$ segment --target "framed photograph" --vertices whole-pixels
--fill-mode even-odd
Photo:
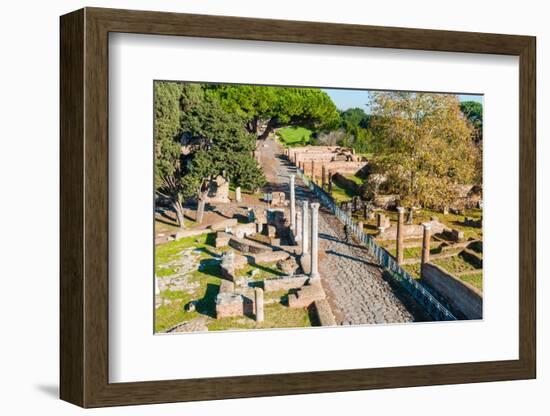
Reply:
[[[85,407],[93,407],[536,378],[535,287],[536,210],[535,171],[535,37],[91,8],[84,8],[61,17],[61,305],[61,399]]]

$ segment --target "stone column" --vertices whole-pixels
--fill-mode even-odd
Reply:
[[[324,163],[322,166],[322,189],[324,189],[326,184],[326,169]]]
[[[264,296],[263,289],[259,287],[255,287],[254,291],[255,297],[255,314],[256,322],[263,322],[264,320]]]
[[[297,245],[301,245],[300,240],[301,242],[302,234],[302,217],[301,213],[298,209],[296,212],[296,221],[295,219],[296,228],[295,232],[294,239]]]
[[[397,207],[398,215],[397,227],[396,248],[396,255],[397,263],[402,265],[403,259],[403,238],[404,216],[404,207]]]
[[[329,171],[328,176],[328,191],[331,196],[332,194],[332,173],[333,172]]]
[[[422,261],[421,259],[422,264],[428,263],[430,260],[430,251],[431,229],[431,224],[429,223],[423,223],[423,232],[422,255]]]
[[[306,254],[309,252],[309,248],[308,225],[308,202],[306,199],[302,204],[302,255]]]
[[[413,214],[414,212],[412,207],[410,207],[408,212],[407,221],[406,223],[410,225],[411,224],[413,223]]]
[[[242,198],[241,193],[241,188],[239,187],[238,186],[235,190],[235,198],[237,202],[241,202]]]
[[[313,279],[320,277],[318,269],[318,217],[319,203],[312,203],[311,207],[311,260],[310,277]]]
[[[296,217],[295,196],[295,175],[290,175],[290,209],[291,225],[291,229],[294,234],[296,230]]]

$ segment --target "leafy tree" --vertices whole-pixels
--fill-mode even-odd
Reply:
[[[155,189],[157,194],[169,199],[177,216],[178,223],[182,228],[184,223],[184,210],[183,205],[186,195],[186,191],[181,182],[184,168],[179,138],[181,134],[181,108],[182,84],[167,82],[156,82],[154,102],[155,114],[154,136],[155,148]]]
[[[355,127],[360,127],[366,129],[369,125],[369,117],[362,108],[351,108],[341,112],[340,116],[342,121],[342,125],[344,128]]]
[[[448,206],[457,195],[457,185],[473,183],[477,176],[476,168],[480,153],[472,140],[473,129],[462,115],[457,97],[453,95],[395,92],[379,92],[371,94],[373,99],[372,108],[377,129],[380,133],[379,139],[383,148],[383,155],[373,165],[371,171],[383,175],[386,179],[385,185],[388,192],[399,194],[404,206],[418,206],[441,207]]]
[[[241,117],[224,110],[215,96],[205,94],[202,86],[197,84],[165,82],[156,84],[156,95],[160,99],[155,101],[156,109],[156,142],[157,192],[170,198],[173,202],[180,226],[183,226],[183,204],[186,199],[199,199],[197,218],[200,223],[210,181],[219,175],[245,188],[252,189],[262,186],[265,182],[265,177],[252,156],[255,145],[255,136],[247,133],[243,126]],[[183,151],[182,142],[186,143],[186,151]]]
[[[257,135],[259,139],[265,139],[275,128],[284,126],[297,125],[315,129],[328,129],[336,127],[339,122],[339,114],[334,104],[328,95],[320,89],[240,85],[216,85],[209,88],[210,93],[217,96],[226,110],[237,114],[243,118],[245,126],[248,131]],[[260,133],[260,127],[263,122],[267,127]]]
[[[475,138],[476,142],[480,142],[482,140],[483,130],[483,107],[481,103],[476,101],[465,101],[460,103],[460,108],[462,112],[468,119],[472,124],[476,131]]]

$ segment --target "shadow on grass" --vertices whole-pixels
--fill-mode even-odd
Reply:
[[[215,243],[216,239],[215,233],[208,233],[205,240],[205,244],[211,246],[211,247],[215,247]]]
[[[203,297],[197,302],[196,307],[196,311],[201,314],[216,318],[216,312],[215,301],[220,289],[219,285],[208,283]]]

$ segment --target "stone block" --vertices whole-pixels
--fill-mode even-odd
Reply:
[[[257,224],[266,224],[268,221],[266,210],[263,208],[257,207],[255,207],[248,210],[248,220]]]
[[[236,317],[244,315],[244,306],[243,297],[239,294],[228,292],[220,293],[216,296],[216,318],[219,319],[227,317]]]
[[[336,321],[331,309],[329,303],[326,299],[320,299],[313,302],[313,306],[315,311],[318,318],[319,324],[322,326],[336,326]]]
[[[452,229],[451,232],[451,239],[454,241],[458,242],[463,240],[464,238],[464,232],[460,230],[454,229]]]
[[[285,194],[284,192],[273,192],[272,194],[271,205],[274,206],[285,206],[287,203],[286,199]]]
[[[229,280],[234,281],[236,277],[236,272],[246,266],[248,262],[246,257],[235,253],[229,250],[222,258],[220,265],[221,271],[224,278]]]
[[[276,235],[276,231],[277,231],[276,227],[272,225],[268,225],[267,228],[267,236],[270,237],[275,237]]]
[[[270,244],[274,246],[280,246],[281,244],[281,239],[279,238],[270,238],[269,241]]]
[[[216,233],[215,247],[217,248],[226,247],[229,243],[231,236],[230,234],[220,231]]]
[[[298,267],[298,265],[296,261],[293,257],[290,257],[285,260],[281,260],[277,262],[277,268],[287,275],[291,275],[290,276],[294,275]]]
[[[256,254],[270,252],[273,250],[269,247],[264,245],[256,242],[244,239],[233,236],[229,242],[229,246],[244,253]]]
[[[254,253],[250,255],[253,264],[270,263],[276,262],[282,260],[286,260],[290,255],[289,253],[281,250],[265,252],[258,253]]]
[[[301,287],[297,292],[293,294],[289,294],[288,299],[290,309],[291,308],[300,308],[309,307],[314,301],[325,299],[326,295],[320,283],[315,284],[311,284]]]
[[[226,219],[215,223],[210,226],[210,229],[214,231],[221,231],[221,230],[225,231],[237,225],[238,223],[237,219],[232,218],[230,219]]]
[[[222,280],[221,282],[220,289],[220,293],[234,292],[235,288],[235,284],[233,282],[226,280]]]
[[[284,290],[286,291],[303,287],[309,280],[309,276],[305,275],[298,275],[296,276],[285,276],[270,278],[264,280],[264,290],[267,292],[279,291]]]
[[[231,232],[233,234],[239,238],[243,238],[252,235],[256,234],[257,230],[257,224],[253,223],[248,223],[246,224],[239,224],[235,226],[232,227]]]

